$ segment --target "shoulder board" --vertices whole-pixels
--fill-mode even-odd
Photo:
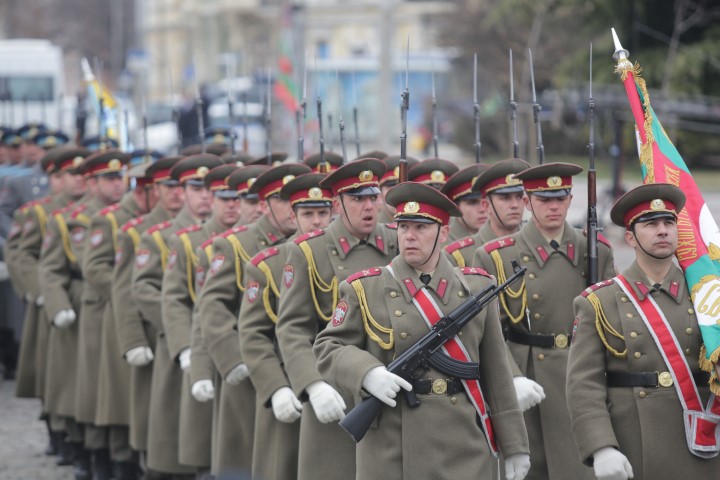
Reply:
[[[398,227],[396,222],[393,222],[385,224],[386,227],[391,229],[393,230],[397,230]]]
[[[511,237],[503,237],[488,243],[483,247],[487,253],[489,253],[495,250],[506,247],[515,245],[515,239]]]
[[[217,235],[213,235],[202,243],[201,246],[203,249],[211,245],[216,237],[217,237]]]
[[[325,234],[325,230],[321,229],[318,230],[312,231],[304,234],[294,239],[294,243],[299,244],[311,238],[317,237]]]
[[[347,278],[347,283],[349,284],[361,278],[368,277],[376,276],[381,274],[382,269],[378,267],[367,269],[359,271],[353,274]]]
[[[614,279],[611,279],[603,281],[594,284],[585,289],[581,294],[582,297],[586,297],[591,293],[601,288],[605,287],[614,283]]]
[[[40,199],[36,200],[36,203],[39,204],[46,204],[50,203],[52,199],[50,196],[47,196]]]
[[[163,230],[168,228],[172,225],[170,220],[154,225],[147,230],[148,233],[151,234],[157,231]]]
[[[179,236],[183,234],[196,231],[201,229],[203,225],[199,224],[195,224],[181,229],[176,232],[175,231],[175,235]]]
[[[104,216],[119,209],[120,205],[116,203],[116,204],[111,205],[104,208],[99,211],[100,215]]]
[[[612,245],[610,241],[600,233],[598,233],[598,241],[602,243],[611,248],[612,248]]]
[[[464,275],[480,275],[488,277],[492,276],[487,272],[487,271],[482,268],[478,267],[462,267],[460,269]]]
[[[55,210],[52,214],[54,216],[60,214],[64,214],[70,212],[74,206],[73,204],[70,204]]]
[[[71,214],[71,218],[75,219],[76,218],[87,209],[87,203],[86,203],[79,206],[73,210]]]
[[[20,210],[26,211],[31,208],[35,205],[41,202],[39,201],[41,200],[31,200],[20,206],[19,209]]]
[[[221,237],[226,238],[234,234],[240,233],[247,230],[249,226],[245,225],[241,225],[243,226],[236,226],[220,234]]]
[[[122,231],[127,231],[131,228],[135,227],[141,224],[145,221],[145,217],[144,216],[140,216],[127,221],[122,227]]]
[[[474,238],[470,237],[466,237],[451,243],[445,246],[445,250],[449,253],[451,253],[462,248],[475,244]]]
[[[257,267],[259,263],[265,260],[278,254],[279,253],[279,249],[275,247],[271,247],[264,250],[254,256],[251,260],[252,264]]]

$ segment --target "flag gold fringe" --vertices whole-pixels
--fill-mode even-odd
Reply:
[[[716,395],[720,395],[720,379],[718,379],[717,372],[715,367],[720,359],[720,348],[716,349],[708,358],[706,348],[703,344],[701,348],[699,358],[699,365],[702,370],[710,373],[710,379],[709,384],[711,392]]]

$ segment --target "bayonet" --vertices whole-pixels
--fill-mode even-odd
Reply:
[[[171,67],[168,63],[166,66],[167,73],[168,89],[170,95],[170,99],[172,107],[172,122],[175,124],[177,140],[176,149],[178,154],[181,151],[183,142],[183,138],[182,131],[180,128],[179,116],[180,117],[179,111],[175,103],[174,84],[173,84]]]
[[[589,121],[589,142],[588,147],[589,155],[588,178],[588,208],[587,231],[588,240],[587,245],[587,257],[588,267],[587,286],[593,285],[599,281],[598,260],[598,227],[597,208],[596,185],[595,154],[594,131],[594,113],[595,105],[593,97],[592,81],[593,77],[592,64],[592,43],[590,43],[588,115]]]
[[[143,136],[143,146],[147,154],[149,152],[148,127],[147,105],[145,76],[141,74],[140,79],[140,98],[141,108]]]
[[[359,134],[358,116],[357,97],[355,78],[355,71],[353,68],[352,73],[352,81],[353,103],[353,110],[354,132],[355,136],[356,154],[358,158],[361,154],[361,150]]]
[[[510,117],[512,129],[512,150],[513,158],[519,158],[519,145],[517,137],[517,111],[518,105],[515,99],[514,92],[513,53],[511,48],[509,51],[510,90],[510,100],[509,104],[510,108]]]
[[[227,97],[228,117],[230,140],[230,146],[231,154],[235,155],[236,151],[235,140],[236,140],[235,129],[234,104],[234,91],[232,87],[235,80],[234,75],[234,70],[231,75],[231,61],[228,55],[226,65]]]
[[[544,149],[542,137],[541,125],[539,115],[542,109],[541,105],[537,101],[534,74],[533,59],[531,49],[528,49],[529,57],[530,71],[532,91],[533,113],[533,117],[536,129],[538,161],[540,165],[544,164]]]
[[[474,54],[473,69],[473,105],[474,119],[475,141],[474,145],[475,151],[475,157],[476,163],[480,163],[480,151],[481,147],[480,136],[480,109],[478,101],[477,88],[477,53]]]
[[[97,57],[94,60],[94,66],[97,73],[95,77],[98,87],[98,103],[99,107],[98,124],[99,150],[105,150],[106,146],[106,129],[105,120],[103,91],[101,78],[102,76],[102,64]]]
[[[267,104],[266,109],[266,119],[265,117],[266,125],[266,148],[265,148],[268,159],[268,165],[272,165],[271,154],[271,142],[272,102],[272,87],[271,68],[268,67],[267,72],[267,85],[266,100]]]
[[[204,131],[205,130],[203,114],[203,101],[200,92],[198,78],[198,71],[197,64],[193,59],[193,73],[195,97],[195,104],[201,148],[202,154],[206,153],[206,145]]]
[[[401,120],[402,130],[400,140],[399,180],[400,183],[407,181],[407,116],[409,108],[409,99],[410,95],[409,88],[409,34],[407,38],[406,56],[405,88],[401,95],[402,102],[401,105]]]
[[[305,62],[303,66],[302,95],[300,102],[296,111],[297,141],[297,149],[298,161],[302,162],[304,158],[304,126],[306,115],[306,111],[307,103],[306,99],[307,91],[307,50],[305,56]]]
[[[315,84],[317,117],[318,123],[319,146],[320,154],[319,171],[323,173],[330,172],[325,158],[325,150],[322,119],[322,101],[320,95],[318,85],[319,81],[319,72],[317,66],[317,57],[315,57]]]
[[[431,69],[432,105],[432,133],[433,143],[434,157],[439,157],[438,148],[438,130],[437,107],[435,77],[434,62],[431,61]]]
[[[333,124],[333,116],[332,112],[328,112],[327,116],[328,126],[329,137],[328,140],[328,146],[329,150],[333,151],[333,146],[335,143]]]
[[[336,78],[338,101],[338,115],[339,131],[340,141],[343,158],[343,163],[347,163],[347,156],[346,145],[344,136],[345,124],[342,115],[342,106],[341,87],[339,79],[339,74],[336,68]]]

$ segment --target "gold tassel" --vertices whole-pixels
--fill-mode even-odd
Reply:
[[[464,257],[462,255],[459,251],[460,250],[456,250],[451,253],[457,264],[458,267],[463,268],[466,266]]]
[[[229,242],[233,248],[234,252],[235,261],[236,279],[236,284],[241,292],[245,292],[245,288],[242,284],[242,262],[246,262],[250,260],[250,257],[247,253],[242,246],[240,242],[235,235],[230,235],[226,237]]]
[[[47,217],[46,213],[44,209],[41,205],[37,204],[33,208],[35,211],[38,219],[38,223],[41,235],[41,239],[45,237],[46,226],[47,222]]]
[[[164,272],[166,269],[168,256],[169,254],[169,249],[166,244],[164,240],[160,231],[156,230],[151,235],[153,239],[157,245],[160,253],[161,261],[161,270]]]
[[[508,287],[504,292],[500,294],[500,302],[505,312],[513,324],[517,324],[522,320],[527,307],[527,293],[525,281],[523,277],[520,287],[516,291]],[[497,278],[498,284],[504,283],[507,280],[502,259],[498,251],[494,250],[490,254],[497,271]],[[521,297],[521,307],[518,315],[516,316],[511,313],[509,307],[506,296],[515,299]]]
[[[274,324],[277,324],[278,318],[273,309],[273,306],[270,301],[270,293],[274,293],[275,299],[279,298],[280,294],[272,275],[272,273],[270,269],[264,261],[261,261],[256,267],[265,275],[266,283],[263,293],[263,304],[267,315]]]
[[[77,258],[71,248],[69,234],[66,222],[62,214],[56,214],[55,218],[59,228],[63,244],[63,248],[65,252],[67,258],[69,262],[73,264],[77,263]]]
[[[363,286],[359,279],[351,283],[351,284],[358,298],[361,313],[365,330],[370,339],[379,345],[382,349],[387,350],[393,349],[394,343],[394,333],[392,328],[384,327],[377,322],[371,314]],[[388,335],[389,341],[385,342],[370,328],[370,324],[383,334]]]
[[[331,320],[338,303],[338,280],[335,276],[330,283],[325,282],[321,277],[317,268],[312,251],[307,242],[303,241],[299,245],[305,257],[308,264],[308,270],[313,301],[317,312],[320,318],[327,322]],[[323,313],[318,302],[316,289],[323,293],[330,293],[332,298],[332,307],[329,315]]]
[[[617,331],[610,323],[605,315],[600,300],[593,291],[587,297],[588,300],[593,307],[596,317],[596,328],[601,339],[607,350],[611,352],[616,357],[622,359],[627,358],[627,348],[622,352],[620,352],[611,346],[608,341],[605,332],[625,342],[624,336]]]
[[[139,233],[135,227],[130,227],[127,231],[128,236],[130,237],[133,243],[135,255],[136,254],[139,247],[141,238]]]

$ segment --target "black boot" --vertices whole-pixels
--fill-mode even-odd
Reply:
[[[93,480],[111,480],[112,476],[112,466],[108,449],[92,450],[92,456]]]
[[[74,472],[75,480],[91,480],[92,476],[90,451],[86,449],[80,444],[76,444],[76,454],[74,464]]]
[[[76,455],[76,448],[77,444],[67,441],[65,437],[65,432],[52,432],[52,434],[57,436],[59,443],[59,455],[56,461],[56,466],[66,466],[73,465]]]
[[[64,432],[55,432],[50,430],[49,423],[46,422],[49,440],[48,445],[44,453],[49,456],[60,455],[60,447],[62,439],[64,436]]]
[[[138,464],[134,462],[116,462],[116,471],[115,480],[140,480],[141,476],[141,470]]]

